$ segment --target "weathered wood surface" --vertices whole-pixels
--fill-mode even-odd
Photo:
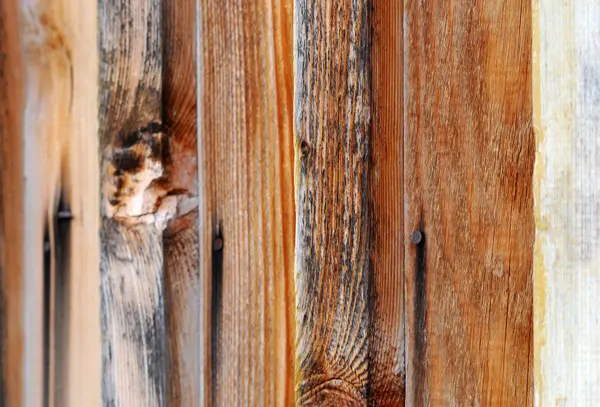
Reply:
[[[181,215],[167,225],[164,236],[164,255],[167,364],[167,406],[191,406],[200,405],[201,394],[200,377],[201,367],[204,362],[201,351],[201,339],[203,332],[200,328],[200,280],[198,236],[198,194],[196,58],[195,40],[196,0],[163,0],[162,28],[163,56],[163,107],[165,124],[169,132],[169,149],[171,157],[166,169],[169,174],[170,188],[185,200],[186,206]]]
[[[406,247],[407,406],[529,406],[533,404],[532,371],[532,268],[534,235],[532,181],[533,162],[535,151],[532,125],[531,70],[531,2],[522,0],[467,2],[439,0],[434,2],[416,1],[405,3],[404,65],[405,69],[405,113],[404,134],[406,225],[404,239]],[[425,235],[417,245],[408,242],[410,233],[418,228]]]
[[[372,133],[369,183],[372,224],[370,251],[371,273],[369,342],[369,406],[404,406],[405,386],[404,279],[404,225],[403,174],[403,41],[403,7],[400,1],[377,0],[373,2],[371,19],[373,30],[371,59],[373,99],[372,104]]]
[[[297,359],[297,405],[366,405],[368,393],[369,325],[369,262],[370,234],[368,172],[371,129],[370,26],[370,1],[339,2],[334,8],[331,3],[301,0],[295,2],[294,46],[295,84],[294,128],[295,132],[297,225],[296,245]]]
[[[22,211],[24,187],[22,165],[23,161],[22,138],[22,111],[24,104],[22,61],[19,34],[19,9],[17,0],[0,1],[0,406],[21,406],[23,401],[22,359],[23,351],[22,283],[23,269],[23,216]]]
[[[96,126],[97,68],[95,3],[54,0],[50,2],[22,0],[18,14],[25,70],[26,104],[24,108],[23,134],[25,186],[23,212],[25,252],[21,253],[24,260],[24,371],[23,406],[57,405],[99,405],[99,322],[89,316],[99,313],[98,272],[98,235],[90,232],[98,229],[97,159]],[[70,250],[74,241],[77,251]]]
[[[178,212],[178,195],[170,195],[168,175],[166,169],[170,159],[168,134],[163,122],[162,75],[162,5],[159,0],[127,1],[106,0],[99,3],[100,84],[99,133],[102,168],[101,296],[102,362],[102,405],[131,406],[161,406],[166,404],[166,371],[163,233],[167,220]]]
[[[597,406],[600,400],[600,200],[599,176],[600,172],[600,117],[598,113],[600,105],[600,4],[595,1],[586,0],[577,2],[539,1],[534,2],[534,76],[533,93],[537,150],[535,174],[535,203],[536,237],[534,270],[535,298],[535,387],[537,406]]]
[[[226,6],[219,0],[201,0],[199,4],[199,96],[200,243],[203,308],[203,329],[208,333],[203,347],[206,357],[203,386],[205,405],[222,406],[246,405],[293,406],[294,327],[293,312],[293,249],[294,235],[292,117],[292,1],[274,0],[270,2],[241,0],[228,1]]]

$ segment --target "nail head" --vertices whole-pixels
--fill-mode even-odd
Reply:
[[[223,240],[221,237],[217,237],[213,240],[212,247],[213,251],[218,251],[222,250],[223,246]]]
[[[421,243],[423,240],[423,234],[420,230],[416,230],[412,232],[410,236],[411,243],[416,245]]]

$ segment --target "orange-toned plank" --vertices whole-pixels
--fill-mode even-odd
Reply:
[[[24,96],[21,53],[19,35],[19,14],[18,1],[9,0],[0,2],[0,405],[20,406],[23,402],[23,383],[22,379],[23,351],[23,311],[22,307],[23,251],[23,187],[22,112],[24,104]]]
[[[405,384],[404,299],[404,251],[403,232],[404,228],[403,171],[403,13],[402,1],[375,0],[371,18],[373,30],[371,62],[373,98],[372,109],[372,123],[371,164],[369,182],[372,220],[371,243],[371,280],[369,346],[369,405],[380,406],[404,406]]]
[[[206,405],[227,406],[248,404],[286,406],[293,405],[293,331],[293,256],[294,220],[292,167],[293,163],[291,118],[292,72],[291,1],[234,0],[225,4],[219,0],[201,0],[199,4],[199,102],[200,242],[203,307],[203,327],[207,333],[203,347],[206,357],[204,376],[204,398]]]
[[[201,337],[203,333],[200,327],[200,303],[198,235],[198,213],[197,204],[198,190],[196,74],[195,27],[196,19],[196,0],[191,0],[163,1],[162,26],[163,58],[163,79],[162,83],[164,120],[169,132],[169,147],[171,158],[167,168],[172,189],[186,199],[190,212],[171,221],[165,230],[164,239],[165,295],[167,363],[167,406],[187,406],[198,405],[200,398]]]
[[[532,268],[534,235],[532,177],[535,150],[532,128],[531,69],[531,2],[527,0],[465,2],[440,0],[431,2],[419,0],[405,3],[405,144],[406,260],[405,264],[408,361],[407,366],[407,406],[481,405],[528,406],[533,404],[532,377]],[[423,236],[410,242],[409,235],[419,229]]]

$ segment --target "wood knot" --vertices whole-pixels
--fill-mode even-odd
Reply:
[[[357,407],[366,405],[366,400],[365,395],[360,392],[358,388],[351,383],[343,379],[338,378],[328,380],[318,385],[307,391],[298,399],[298,406],[334,406]]]
[[[105,212],[107,216],[112,217],[130,218],[156,212],[158,204],[168,193],[168,183],[166,179],[165,167],[168,156],[168,142],[163,126],[157,123],[150,123],[149,125],[130,133],[118,135],[113,142],[113,146],[107,153],[104,166],[105,166],[106,181],[103,187],[105,202]]]
[[[300,143],[300,149],[303,157],[304,156],[305,157],[309,155],[312,149],[311,145],[310,144],[306,139],[302,139]]]

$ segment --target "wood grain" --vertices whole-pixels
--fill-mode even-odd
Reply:
[[[207,336],[203,347],[206,359],[204,375],[204,404],[213,406],[264,405],[290,406],[294,404],[293,387],[293,242],[294,234],[292,126],[291,1],[233,0],[224,5],[218,0],[199,1],[199,70],[198,77],[200,205],[200,255],[204,307],[203,324]]]
[[[531,276],[534,235],[532,187],[532,173],[535,150],[532,128],[531,68],[531,2],[519,0],[484,2],[433,1],[412,1],[405,4],[405,116],[405,156],[406,248],[407,406],[529,406],[533,404],[532,377],[532,285]],[[424,241],[416,245],[409,243],[409,234],[418,228],[424,233]]]
[[[294,16],[295,86],[294,124],[295,128],[297,227],[296,243],[297,363],[297,405],[366,405],[368,389],[369,321],[369,248],[370,244],[368,171],[371,136],[370,37],[370,2],[359,0],[337,4],[303,0],[295,2]]]
[[[372,133],[369,183],[372,224],[370,248],[371,273],[369,347],[369,406],[404,406],[405,386],[404,290],[404,240],[403,160],[403,10],[402,3],[397,1],[373,1],[371,23],[373,32],[371,57],[372,75]]]
[[[598,177],[600,173],[600,142],[598,138],[600,119],[598,112],[600,97],[600,53],[599,34],[600,4],[588,0],[570,3],[556,1],[534,2],[533,91],[537,149],[535,173],[535,204],[536,238],[534,267],[535,301],[535,389],[537,406],[596,406],[600,397],[600,300],[599,251],[600,221]]]
[[[164,120],[169,132],[169,149],[171,158],[166,169],[169,174],[170,187],[187,200],[189,213],[172,219],[165,230],[164,241],[165,305],[167,331],[167,406],[192,406],[200,404],[200,368],[203,361],[201,354],[200,304],[198,226],[198,211],[197,207],[198,191],[197,128],[195,38],[196,0],[177,0],[173,1],[163,1],[162,26],[163,58],[163,74],[162,83]]]
[[[23,181],[22,118],[24,103],[24,96],[21,53],[19,31],[20,24],[18,2],[9,0],[0,2],[0,406],[23,406],[23,382],[22,378],[23,352],[23,335],[22,280],[24,271],[23,266],[23,217],[22,213],[24,188]]]
[[[163,256],[163,232],[167,221],[177,210],[177,195],[168,195],[170,191],[166,168],[170,160],[168,134],[162,119],[162,3],[157,0],[122,2],[104,0],[99,3],[100,84],[99,133],[102,168],[101,291],[102,365],[102,405],[131,406],[162,406],[166,404],[166,367]]]

